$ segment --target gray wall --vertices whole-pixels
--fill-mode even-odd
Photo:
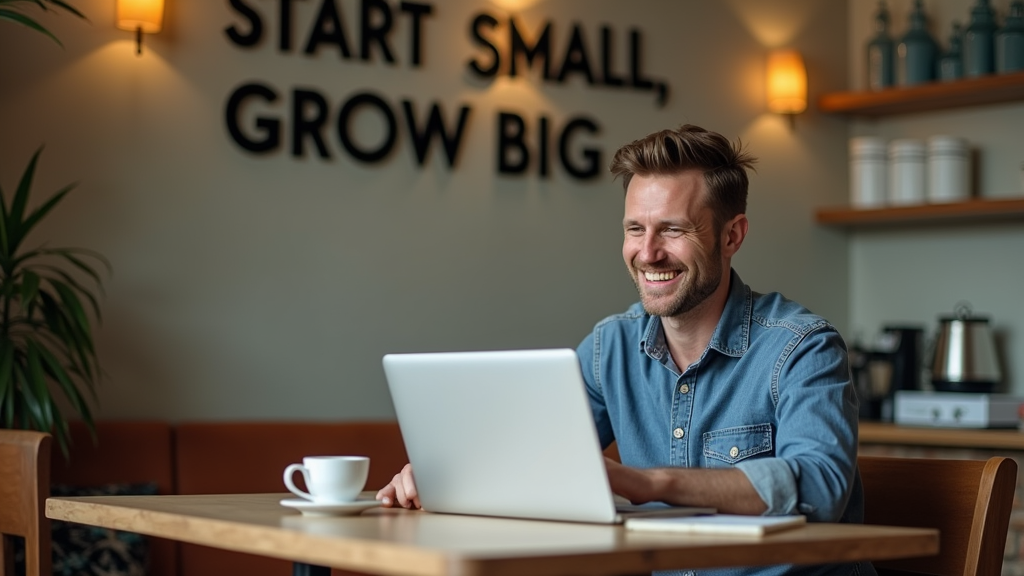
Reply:
[[[927,227],[922,229],[898,228],[856,232],[850,235],[850,332],[867,341],[888,323],[915,324],[925,328],[930,339],[934,337],[940,315],[951,315],[957,302],[968,300],[976,313],[989,316],[998,335],[1006,368],[1005,391],[1024,395],[1024,305],[1020,302],[1024,287],[1024,228],[1019,221],[1008,223]],[[924,138],[941,133],[966,137],[976,156],[977,183],[975,193],[984,198],[1023,197],[1021,171],[1024,160],[1024,102],[915,114],[872,121],[851,122],[851,135],[877,135],[886,138],[909,137]],[[850,86],[861,90],[865,86],[864,55],[876,2],[859,0],[849,2],[850,28]],[[973,0],[929,0],[925,2],[932,34],[945,48],[954,20],[966,25]],[[889,0],[895,37],[904,34],[912,0]],[[1000,23],[1008,11],[1008,0],[993,0]]]
[[[604,175],[586,183],[570,178],[554,160],[550,178],[497,176],[495,119],[499,110],[514,111],[533,121],[545,114],[558,129],[577,114],[592,117],[602,126],[599,135],[577,137],[576,146],[600,146],[605,166],[617,146],[657,129],[692,122],[742,139],[761,160],[752,182],[749,237],[735,264],[746,281],[761,291],[780,290],[847,329],[851,286],[846,235],[813,224],[814,208],[845,202],[847,121],[809,111],[790,124],[764,110],[764,63],[769,46],[796,46],[807,58],[812,96],[846,87],[847,13],[815,0],[639,1],[553,0],[518,4],[439,0],[424,25],[424,66],[409,65],[408,17],[396,18],[395,65],[342,59],[326,48],[313,57],[276,51],[277,1],[248,1],[269,20],[263,44],[245,51],[226,40],[224,28],[245,22],[224,1],[170,0],[164,33],[144,38],[144,54],[136,57],[131,33],[115,30],[110,0],[79,0],[89,24],[62,15],[42,18],[64,41],[64,51],[40,36],[4,23],[0,39],[0,184],[10,190],[35,147],[46,143],[37,184],[38,197],[74,180],[81,184],[34,240],[96,249],[114,262],[97,339],[107,377],[100,390],[101,417],[189,419],[299,418],[318,419],[387,418],[393,414],[379,361],[386,352],[575,346],[599,318],[626,308],[636,297],[620,258],[621,186]],[[252,79],[267,83],[283,94],[276,105],[254,107],[286,117],[292,88],[310,88],[327,96],[333,119],[350,95],[369,90],[381,95],[401,117],[400,100],[410,99],[422,115],[431,102],[440,102],[449,120],[463,103],[472,109],[458,163],[450,170],[436,144],[425,167],[417,168],[404,124],[394,154],[379,164],[362,164],[346,153],[332,130],[326,142],[332,158],[291,156],[287,142],[271,155],[255,156],[232,143],[223,120],[225,103],[234,87]],[[564,85],[543,84],[536,74],[484,83],[465,72],[467,59],[483,54],[467,34],[468,22],[480,11],[514,16],[530,32],[550,19],[556,53],[564,51],[572,24],[579,23],[596,60],[599,27],[609,23],[617,36],[616,68],[624,71],[626,31],[639,28],[644,38],[644,72],[671,84],[670,100],[660,108],[651,94],[584,86],[578,77]],[[319,2],[293,2],[295,45],[303,44]],[[381,139],[380,118],[368,113],[355,121],[356,138],[367,148]],[[340,2],[350,42],[357,43],[358,2]]]

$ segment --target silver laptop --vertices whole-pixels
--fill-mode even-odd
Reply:
[[[662,504],[638,506],[618,505],[611,491],[578,360],[572,349],[390,354],[383,357],[385,374],[424,510],[437,512],[602,523],[620,523],[628,516],[682,516],[715,512],[712,508],[672,507]]]

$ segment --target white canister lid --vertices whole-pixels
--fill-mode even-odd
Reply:
[[[884,138],[873,136],[860,136],[850,138],[849,145],[851,153],[864,152],[885,152],[887,144]]]
[[[938,135],[928,138],[928,148],[930,153],[941,152],[947,152],[966,153],[968,148],[966,139],[960,137],[941,135]]]
[[[919,139],[905,138],[907,139],[898,139],[892,140],[889,144],[888,150],[890,157],[918,157],[923,158],[926,154],[926,145],[924,141]]]

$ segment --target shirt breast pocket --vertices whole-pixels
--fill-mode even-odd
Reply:
[[[726,428],[707,432],[702,435],[703,445],[704,466],[710,468],[730,467],[743,460],[761,455],[769,455],[773,452],[772,427],[769,423]]]

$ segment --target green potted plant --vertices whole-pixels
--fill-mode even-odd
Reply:
[[[64,453],[68,453],[68,426],[58,401],[61,396],[91,429],[94,424],[88,399],[95,400],[95,387],[100,375],[92,333],[91,315],[99,321],[100,311],[97,295],[102,291],[101,271],[110,272],[109,262],[101,255],[90,250],[74,248],[29,247],[26,242],[28,236],[75,186],[70,185],[60,189],[36,207],[30,207],[33,182],[42,147],[32,157],[11,196],[0,185],[0,427],[33,429],[51,432]],[[33,29],[61,44],[51,32],[24,13],[24,9],[62,10],[84,19],[84,15],[62,0],[0,0],[0,19]]]
[[[63,10],[85,20],[85,16],[71,5],[61,0],[0,0],[0,20],[5,20],[28,27],[49,37],[59,45],[63,46],[58,38],[34,19],[24,13],[25,6],[39,8],[45,12],[52,10],[56,11]]]

